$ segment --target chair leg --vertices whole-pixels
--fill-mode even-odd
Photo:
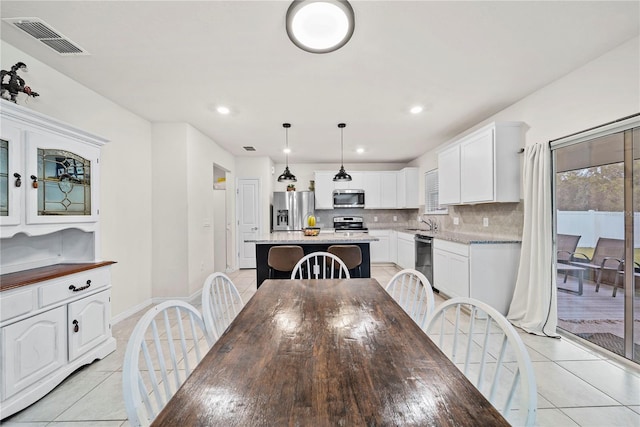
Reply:
[[[568,274],[568,270],[565,270],[564,278],[564,282],[562,283],[566,283]]]
[[[599,289],[601,282],[602,269],[599,269],[596,278],[596,283],[595,292],[599,292]]]

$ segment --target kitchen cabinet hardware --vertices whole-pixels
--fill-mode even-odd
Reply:
[[[74,319],[72,323],[74,326],[73,331],[74,329],[74,333],[80,332],[79,331],[79,327],[78,320],[76,319]]]
[[[32,187],[36,189],[38,188],[38,180],[36,176],[35,175],[31,175],[30,178],[32,181]]]
[[[87,280],[86,283],[86,285],[81,287],[76,288],[74,285],[70,285],[68,290],[72,290],[74,292],[78,292],[87,289],[91,286],[91,280]]]
[[[12,175],[16,178],[15,181],[15,187],[20,187],[22,183],[21,179],[21,175],[19,173],[15,173]]]

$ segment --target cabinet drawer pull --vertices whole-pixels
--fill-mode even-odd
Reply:
[[[15,181],[15,187],[21,187],[22,182],[21,179],[21,175],[19,173],[15,173],[12,175],[16,178]]]
[[[73,330],[74,330],[75,333],[79,332],[79,325],[78,320],[76,320],[74,319],[72,323],[74,326]]]
[[[32,180],[32,187],[34,188],[38,188],[38,179],[35,175],[31,175],[30,177]]]
[[[73,285],[70,285],[68,289],[74,292],[78,292],[86,289],[90,287],[91,285],[91,280],[87,280],[86,285],[81,287],[77,288]]]

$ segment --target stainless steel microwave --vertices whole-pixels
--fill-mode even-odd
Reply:
[[[365,194],[364,190],[354,189],[337,189],[333,191],[333,208],[365,208]]]

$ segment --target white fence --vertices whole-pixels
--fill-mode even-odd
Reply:
[[[579,247],[595,247],[598,237],[604,237],[609,238],[624,239],[624,212],[602,212],[589,210],[591,211],[558,211],[557,216],[557,225],[558,233],[563,234],[581,235],[582,236],[578,244]],[[640,212],[634,212],[634,248],[640,248]]]

